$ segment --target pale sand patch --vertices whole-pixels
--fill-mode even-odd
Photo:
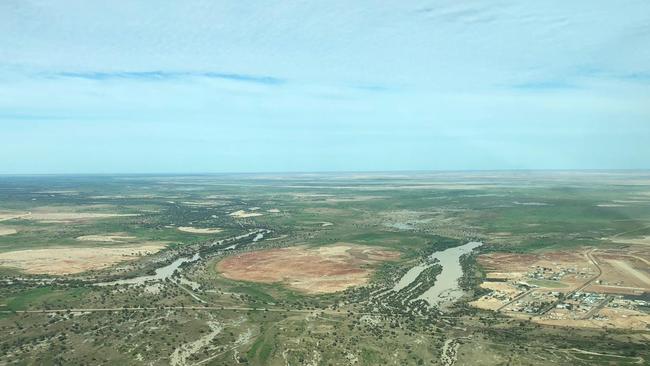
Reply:
[[[17,230],[9,228],[0,228],[0,236],[10,235],[18,233],[17,232]]]
[[[486,281],[488,282],[484,282],[479,286],[486,289],[487,289],[506,293],[510,295],[515,295],[521,292],[521,291],[514,288],[509,284],[505,282],[498,282]]]
[[[249,212],[242,210],[241,210],[228,214],[231,216],[239,218],[244,218],[261,216],[264,214],[257,212]]]
[[[213,234],[218,233],[222,231],[222,229],[218,228],[205,228],[185,227],[178,227],[178,230],[183,232],[199,234]]]
[[[498,280],[517,279],[522,277],[525,276],[526,272],[490,272],[486,273],[486,279],[489,280],[491,279]]]
[[[111,242],[119,242],[132,240],[137,238],[133,236],[129,236],[122,234],[109,234],[107,235],[86,235],[77,237],[76,240],[83,241]]]
[[[136,214],[127,214],[105,213],[76,212],[75,212],[34,212],[25,218],[39,221],[50,222],[63,222],[83,220],[87,220],[107,218],[118,217],[124,217],[139,216]]]
[[[505,304],[501,301],[495,298],[487,297],[482,297],[474,301],[468,303],[470,305],[477,308],[488,310],[496,310],[500,308]]]
[[[511,299],[512,299],[522,292],[505,282],[496,282],[488,281],[482,283],[480,287],[494,291],[506,295]],[[505,302],[497,298],[490,295],[487,295],[469,303],[471,305],[478,308],[490,310],[496,310],[503,306]]]
[[[611,263],[616,267],[631,275],[645,284],[650,286],[650,276],[634,268],[628,263],[622,260],[606,260]]]
[[[533,322],[542,324],[569,327],[602,328],[615,328],[631,330],[647,330],[647,327],[650,326],[650,315],[635,310],[616,308],[617,309],[606,307],[597,313],[603,318],[581,319],[565,319],[563,318],[557,319],[546,317],[541,318],[537,317],[532,318]]]
[[[0,253],[0,266],[17,268],[31,274],[49,274],[58,275],[79,273],[90,270],[105,268],[117,263],[136,259],[140,256],[157,252],[166,246],[161,243],[148,243],[150,244],[115,247],[103,247],[81,248],[68,247],[64,248],[24,250]]]
[[[605,240],[610,240],[616,243],[625,244],[647,245],[650,245],[650,236],[642,236],[644,237],[632,238],[619,237],[613,238],[602,238]]]
[[[32,213],[26,212],[28,213],[20,212],[21,213],[13,212],[0,212],[0,221],[6,221],[19,218],[23,218],[28,216]]]

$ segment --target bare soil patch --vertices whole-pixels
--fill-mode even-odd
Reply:
[[[98,219],[117,217],[122,217],[137,216],[137,214],[127,214],[107,213],[85,212],[34,212],[24,218],[38,221],[54,223],[65,222],[80,221]]]
[[[482,283],[480,287],[501,293],[506,295],[503,300],[492,296],[484,296],[469,303],[471,305],[478,308],[492,310],[496,310],[503,306],[505,303],[504,299],[510,299],[513,298],[521,293],[521,291],[505,282],[490,282],[490,281]]]
[[[178,227],[178,230],[184,232],[198,234],[215,234],[223,231],[219,228],[205,228],[185,227]]]
[[[133,260],[141,256],[157,252],[166,246],[162,243],[151,242],[140,245],[113,247],[97,247],[83,248],[67,247],[63,248],[24,250],[0,253],[0,266],[17,268],[27,273],[36,274],[47,274],[60,275],[78,273],[90,270],[108,267],[119,262]]]
[[[30,215],[30,213],[26,212],[0,212],[0,221],[6,221],[14,219],[26,217]]]
[[[264,214],[257,212],[249,212],[242,210],[238,210],[240,211],[236,211],[229,214],[230,216],[238,218],[244,218],[261,216]]]
[[[120,233],[115,234],[97,235],[86,235],[77,237],[76,240],[83,241],[108,242],[122,242],[136,239],[136,237],[127,235]]]
[[[614,308],[606,307],[598,312],[597,317],[590,319],[572,319],[564,317],[557,319],[547,317],[543,318],[534,317],[532,322],[549,325],[569,327],[600,328],[616,328],[632,330],[647,330],[647,327],[650,326],[650,315],[637,311],[628,309]]]
[[[650,245],[650,236],[645,236],[641,237],[626,237],[606,238],[616,243],[624,244],[641,245]]]
[[[10,235],[18,233],[17,232],[17,230],[12,228],[0,228],[0,236]]]
[[[344,243],[339,243],[332,245],[315,248],[304,246],[256,251],[237,255],[224,259],[217,264],[217,270],[225,277],[230,279],[266,283],[283,283],[289,287],[303,292],[312,294],[337,292],[353,286],[363,285],[367,282],[373,271],[372,266],[382,261],[393,260],[399,258],[399,253],[382,248]]]
[[[597,283],[592,283],[586,290],[604,293],[621,294],[639,294],[645,292],[650,292],[650,253],[647,249],[647,246],[639,245],[628,245],[623,249],[599,249],[593,252],[593,256],[598,262],[602,272]]]

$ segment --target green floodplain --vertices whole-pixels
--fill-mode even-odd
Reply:
[[[494,172],[275,174],[63,176],[0,176],[0,312],[0,364],[33,365],[234,365],[473,365],[574,365],[649,364],[649,328],[562,326],[533,321],[538,313],[518,317],[469,304],[490,291],[482,286],[488,272],[477,258],[495,253],[522,255],[591,250],[640,251],[650,247],[650,173],[641,171],[541,171],[533,172]],[[260,253],[323,253],[338,246],[348,248],[347,271],[368,277],[332,292],[305,282],[310,278],[279,277],[274,280],[239,279],[220,270],[219,263],[233,257],[251,259]],[[431,254],[477,241],[484,244],[458,258],[463,274],[454,285],[460,297],[432,304],[419,297],[436,282],[447,263],[427,262]],[[568,291],[570,287],[557,279],[532,279],[528,285]],[[419,265],[425,269],[403,288],[394,287],[409,270]],[[647,291],[624,296],[641,304],[649,300]],[[374,259],[373,249],[393,253],[393,257]],[[305,266],[298,256],[288,258],[290,265]],[[250,273],[265,265],[251,261]],[[639,306],[636,313],[648,315],[648,306]],[[323,267],[341,259],[329,256]],[[169,275],[156,271],[171,267]]]

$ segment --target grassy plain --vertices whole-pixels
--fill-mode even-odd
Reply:
[[[260,365],[495,364],[555,364],[578,365],[640,364],[650,362],[647,346],[650,332],[642,327],[586,327],[575,318],[570,332],[561,322],[550,324],[545,314],[518,314],[473,306],[469,303],[503,291],[503,302],[521,290],[517,282],[528,281],[544,291],[568,294],[598,274],[596,266],[581,275],[567,269],[590,266],[589,252],[606,270],[580,291],[603,294],[603,309],[592,308],[577,315],[593,323],[614,307],[647,315],[648,291],[619,294],[610,287],[641,287],[648,272],[645,241],[650,235],[650,172],[564,172],[504,172],[321,174],[284,175],[270,174],[171,176],[94,176],[0,177],[0,285],[0,364],[85,364]],[[389,261],[373,262],[362,259],[346,262],[346,270],[363,272],[367,279],[341,291],[311,294],[285,285],[287,281],[242,281],[226,276],[218,264],[238,256],[256,259],[261,249],[283,253],[308,248],[316,253],[337,243],[400,253]],[[466,291],[461,300],[437,309],[417,300],[418,292],[434,284],[442,266],[434,263],[401,292],[392,290],[398,280],[414,266],[425,264],[430,254],[474,240],[485,244],[461,261],[465,274],[459,284]],[[63,275],[55,272],[30,274],[28,262],[18,269],[2,258],[15,258],[24,251],[68,250],[70,262],[106,248],[136,248],[156,244],[162,249],[154,253],[122,258],[110,266],[96,266],[82,272]],[[153,274],[156,269],[199,254],[165,278],[133,285],[97,285],[105,282]],[[516,272],[519,277],[480,287],[497,272]],[[520,268],[493,259],[507,256],[519,259]],[[534,273],[529,266],[539,264],[555,271]],[[556,303],[539,300],[541,310]],[[550,278],[566,269],[561,279]]]

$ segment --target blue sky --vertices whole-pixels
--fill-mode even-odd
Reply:
[[[650,2],[646,1],[333,1],[124,1],[110,2],[71,0],[45,1],[7,0],[0,2],[0,173],[83,173],[410,170],[521,169],[650,169]]]

